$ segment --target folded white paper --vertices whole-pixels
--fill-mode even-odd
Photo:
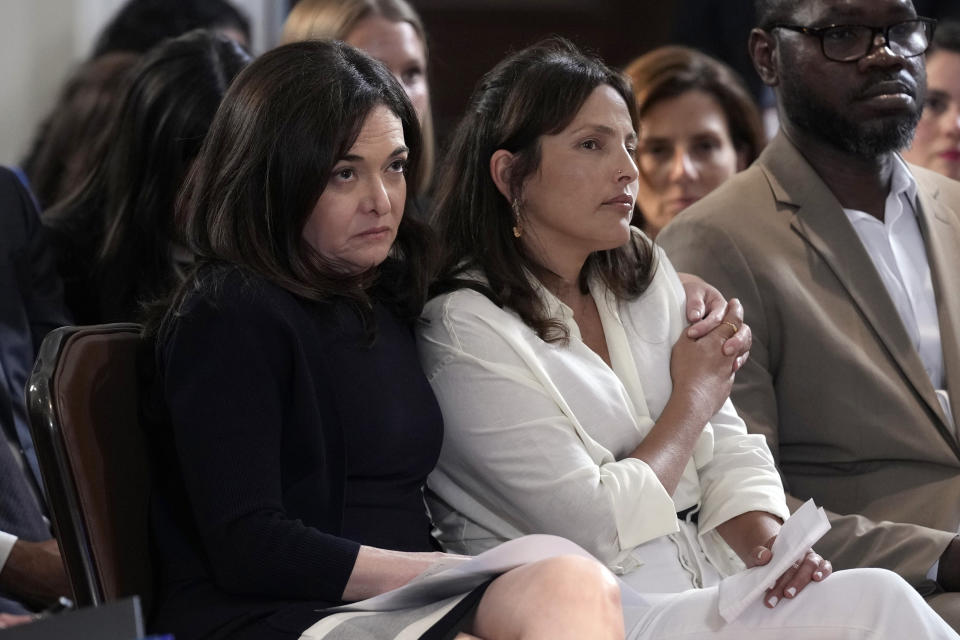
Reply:
[[[331,609],[333,611],[390,611],[420,606],[471,590],[490,578],[522,565],[562,555],[575,555],[593,559],[593,556],[576,544],[564,538],[550,535],[536,534],[505,542],[490,550],[472,558],[462,560],[458,558],[445,561],[440,572],[433,568],[425,572],[404,586],[366,600]]]
[[[763,593],[774,585],[779,577],[793,564],[802,558],[810,547],[831,528],[823,509],[816,507],[812,500],[808,500],[785,522],[772,546],[772,558],[768,564],[752,568],[728,577],[720,581],[718,604],[720,615],[728,622],[732,622],[751,604],[761,599]]]

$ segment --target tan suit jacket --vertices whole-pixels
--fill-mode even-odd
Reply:
[[[795,147],[781,133],[751,167],[678,216],[657,239],[679,270],[695,273],[742,302],[755,338],[749,362],[737,375],[731,398],[750,430],[765,435],[780,467],[788,494],[801,500],[811,497],[835,514],[833,528],[816,547],[838,567],[877,566],[894,570],[926,594],[937,588],[923,577],[956,533],[960,519],[960,445],[947,423],[928,376],[878,273],[837,199]],[[960,420],[960,183],[911,165],[919,190],[917,208],[934,284],[949,395],[956,425]]]

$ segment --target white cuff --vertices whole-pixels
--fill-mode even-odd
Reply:
[[[939,568],[939,558],[933,565],[927,573],[926,578],[935,582],[937,581],[938,572]]]
[[[611,497],[620,550],[627,551],[645,542],[679,530],[674,502],[653,471],[645,462],[628,456],[622,460],[601,465],[601,481]],[[604,562],[610,559],[600,558]]]
[[[2,571],[11,552],[14,545],[18,539],[17,537],[8,533],[0,531],[0,571]]]

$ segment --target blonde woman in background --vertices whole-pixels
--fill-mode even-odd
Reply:
[[[639,190],[633,223],[652,238],[681,211],[710,192],[735,173],[747,167],[759,154],[765,143],[762,125],[756,105],[740,77],[727,65],[696,50],[679,46],[666,46],[654,50],[633,61],[624,72],[632,79],[640,120],[640,135],[637,160],[640,171]]]
[[[430,104],[427,71],[427,39],[423,23],[413,7],[403,0],[300,0],[291,11],[284,25],[282,36],[282,44],[311,39],[331,39],[345,41],[384,63],[404,88],[419,118],[424,146],[418,170],[421,179],[420,196],[428,190],[433,170],[435,151],[434,131]]]

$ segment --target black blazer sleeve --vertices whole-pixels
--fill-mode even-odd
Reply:
[[[271,597],[338,601],[353,567],[360,545],[304,523],[312,518],[288,512],[291,458],[307,458],[318,467],[323,467],[322,442],[318,452],[302,451],[291,457],[291,442],[307,450],[323,430],[311,385],[298,361],[302,359],[297,324],[288,321],[273,301],[256,295],[223,295],[214,303],[198,299],[177,322],[163,348],[164,392],[185,488],[214,582],[226,592]],[[330,482],[314,496],[317,506],[332,502]]]

